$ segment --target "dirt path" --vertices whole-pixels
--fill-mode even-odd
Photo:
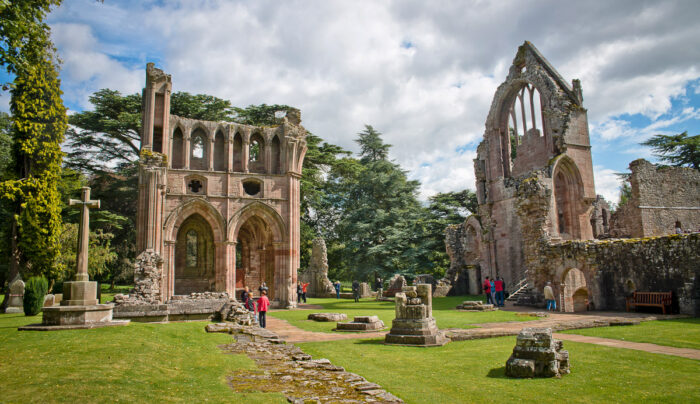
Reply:
[[[572,334],[568,334],[554,333],[553,337],[563,340],[587,343],[612,347],[630,349],[654,353],[677,356],[693,359],[700,360],[700,350],[687,348],[679,348],[659,345],[648,343],[643,343],[610,339],[606,338],[595,337]]]
[[[522,322],[480,323],[475,325],[480,328],[464,329],[449,329],[443,331],[454,341],[517,335],[521,329],[528,327],[538,327],[551,328],[556,331],[597,327],[613,324],[625,324],[675,317],[671,316],[654,315],[631,313],[600,313],[575,314],[550,313],[549,317],[538,320]],[[276,333],[283,339],[291,343],[332,341],[337,340],[369,338],[379,338],[384,337],[387,331],[367,333],[328,333],[307,331],[292,325],[286,321],[272,317],[267,317],[268,329]],[[664,346],[648,343],[641,343],[580,335],[555,333],[557,339],[608,346],[676,356],[700,360],[700,350],[685,348],[679,348]],[[303,307],[310,309],[318,307]]]
[[[370,338],[376,338],[383,337],[387,331],[367,333],[333,333],[313,332],[304,330],[292,325],[286,321],[271,316],[267,318],[267,328],[277,334],[283,339],[291,343],[308,342],[315,342],[341,340],[347,339]]]

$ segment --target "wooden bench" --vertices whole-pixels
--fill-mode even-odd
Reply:
[[[631,307],[643,306],[656,307],[662,308],[663,314],[666,314],[666,307],[669,306],[669,311],[672,304],[672,292],[634,292],[633,295],[626,298],[626,308],[629,313]]]

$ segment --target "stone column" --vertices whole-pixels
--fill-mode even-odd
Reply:
[[[176,240],[168,240],[164,242],[164,249],[163,256],[165,259],[163,265],[163,273],[161,293],[161,299],[163,303],[170,299],[174,294],[174,283],[175,261]]]
[[[64,306],[91,306],[99,303],[96,298],[97,294],[97,282],[89,282],[88,267],[89,225],[89,208],[100,208],[100,200],[90,200],[90,187],[82,187],[82,195],[80,200],[70,200],[69,205],[74,206],[78,206],[81,210],[78,239],[78,249],[76,259],[76,273],[72,282],[64,282],[64,297],[60,304]]]
[[[248,173],[249,171],[248,165],[249,161],[249,138],[247,139],[243,139],[242,144],[242,168],[244,173]]]
[[[184,168],[189,170],[190,168],[191,148],[191,144],[190,139],[191,141],[190,129],[192,128],[186,128],[187,133],[183,135],[183,142],[184,164]]]
[[[208,159],[208,170],[213,172],[214,168],[214,150],[216,133],[214,133],[214,135],[209,137],[208,142],[208,147],[207,151]]]

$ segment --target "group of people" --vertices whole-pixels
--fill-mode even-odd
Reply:
[[[247,310],[253,313],[257,313],[257,317],[255,317],[261,328],[266,328],[266,314],[270,305],[268,297],[267,298],[268,288],[264,281],[259,288],[260,296],[256,302],[254,298],[251,294],[249,289],[246,285],[241,295],[241,300]]]
[[[307,289],[309,283],[303,283],[299,281],[298,280],[297,287],[297,302],[300,303],[303,301],[305,304],[307,301],[306,297]]]
[[[483,291],[486,296],[486,300],[488,304],[492,304],[498,307],[503,307],[505,298],[505,283],[500,276],[492,279],[487,276],[484,281],[482,287]]]

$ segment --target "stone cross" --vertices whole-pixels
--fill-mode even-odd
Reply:
[[[100,209],[100,200],[90,200],[91,187],[83,187],[81,200],[70,199],[69,204],[71,206],[78,206],[81,210],[79,225],[77,261],[77,269],[75,277],[75,281],[89,281],[88,270],[88,254],[89,232],[89,209],[92,208]]]

